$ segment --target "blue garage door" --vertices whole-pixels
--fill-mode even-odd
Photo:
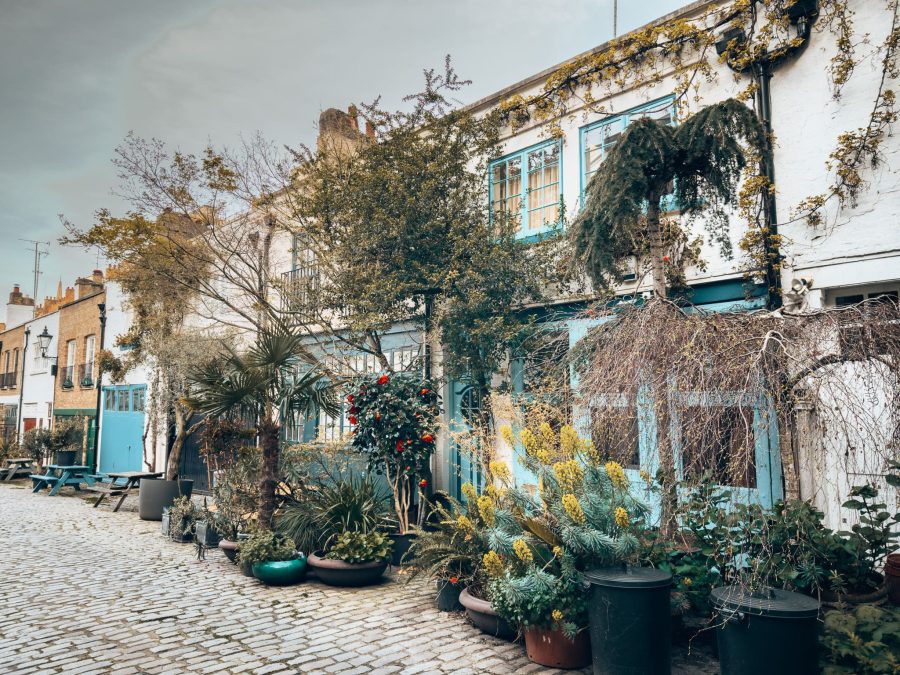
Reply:
[[[104,473],[143,470],[143,439],[146,393],[146,385],[121,385],[104,387],[104,411],[101,429],[100,458],[100,471]]]

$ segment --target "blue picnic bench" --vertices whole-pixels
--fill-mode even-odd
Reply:
[[[32,481],[33,487],[32,492],[37,493],[46,488],[50,488],[49,496],[57,496],[63,486],[71,486],[80,491],[81,482],[90,487],[96,482],[89,466],[79,465],[49,465],[47,474],[33,474],[29,476]]]

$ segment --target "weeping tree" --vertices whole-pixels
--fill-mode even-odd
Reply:
[[[673,244],[686,239],[676,223],[663,218],[661,201],[673,192],[680,214],[690,217],[705,214],[704,225],[726,254],[730,253],[727,208],[737,205],[739,184],[745,168],[767,150],[766,134],[754,112],[734,98],[701,109],[678,126],[644,117],[631,124],[607,156],[587,187],[585,206],[574,223],[573,234],[575,251],[596,288],[605,288],[623,278],[623,259],[636,254],[649,256],[654,290],[659,297],[666,297],[668,254]]]
[[[193,409],[217,418],[233,416],[255,419],[258,443],[262,456],[258,517],[260,528],[271,529],[276,504],[276,489],[279,481],[278,470],[281,451],[280,425],[285,421],[320,410],[332,415],[338,414],[339,408],[331,387],[320,371],[302,365],[314,362],[304,345],[302,336],[293,332],[286,326],[277,323],[263,327],[252,347],[244,353],[229,351],[225,358],[215,359],[200,365],[190,373],[192,392],[189,401]]]

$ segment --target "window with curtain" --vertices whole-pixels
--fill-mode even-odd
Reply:
[[[538,235],[558,225],[561,218],[561,142],[554,140],[509,155],[492,163],[489,167],[491,215],[494,220],[509,219],[517,225],[518,235],[522,238]]]

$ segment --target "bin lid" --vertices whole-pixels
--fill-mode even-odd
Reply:
[[[763,616],[790,618],[809,618],[818,616],[820,604],[817,599],[799,593],[766,587],[762,589],[753,590],[739,586],[727,586],[712,589],[711,594],[713,604],[717,609],[727,611],[738,611]]]
[[[670,586],[672,582],[672,575],[662,570],[648,567],[623,567],[593,569],[584,572],[585,579],[593,585],[611,587],[649,589]]]

